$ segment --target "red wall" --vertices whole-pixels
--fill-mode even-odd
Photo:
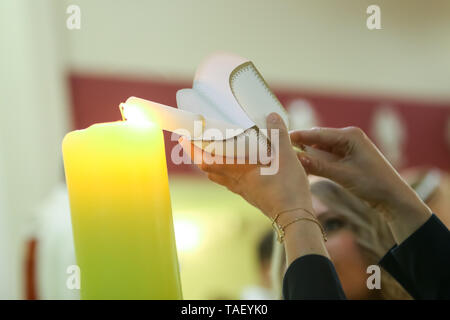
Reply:
[[[382,104],[389,104],[402,118],[402,122],[406,125],[407,139],[404,151],[405,155],[404,167],[419,166],[435,166],[446,170],[450,170],[450,146],[445,140],[446,121],[450,118],[450,102],[441,104],[411,101],[382,97],[366,97],[349,94],[343,95],[320,94],[291,89],[275,88],[275,92],[283,104],[287,106],[291,100],[299,98],[308,100],[315,110],[322,126],[339,127],[354,125],[360,127],[369,133],[370,125],[375,109]],[[111,77],[74,74],[69,76],[70,82],[74,128],[79,129],[84,128],[94,123],[120,120],[119,103],[124,101],[130,96],[136,96],[176,107],[175,93],[178,89],[192,87],[190,82],[176,81],[172,82],[156,79],[137,80],[118,77]],[[174,172],[192,172],[192,166],[175,166],[169,161],[171,156],[167,155],[169,171]],[[175,143],[168,140],[169,134],[165,133],[167,150]]]

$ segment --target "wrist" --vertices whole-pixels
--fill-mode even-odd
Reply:
[[[396,197],[389,206],[386,211],[388,216],[387,221],[395,240],[398,245],[405,240],[429,219],[432,213],[430,208],[424,203],[413,189],[407,185],[402,191],[397,193]]]
[[[320,227],[316,223],[309,221],[300,221],[288,226],[285,230],[284,243],[288,264],[292,263],[296,259],[302,256],[310,254],[315,254],[322,255],[329,258],[329,254],[328,254]]]
[[[303,218],[316,219],[316,217],[315,213],[312,209],[311,207],[310,209],[303,207],[297,207],[295,209],[283,212],[283,211],[273,217],[277,219],[276,220],[277,224],[284,226],[299,218]]]
[[[324,241],[326,241],[326,234],[323,227],[316,217],[312,211],[302,208],[298,208],[277,214],[273,220],[272,224],[278,235],[278,241],[283,242],[286,236],[288,226],[292,232],[288,232],[291,234],[296,234],[296,226],[303,223],[307,225],[306,226],[307,230],[311,230],[312,226],[308,226],[308,223],[312,223],[317,227],[321,234]]]
[[[270,208],[264,212],[271,220],[275,219],[278,215],[279,217],[283,216],[286,217],[290,216],[294,216],[302,214],[308,215],[307,211],[315,215],[312,205],[312,201],[310,195],[302,197],[297,196],[293,195],[292,197],[281,199],[283,200],[276,201],[274,205]]]
[[[385,211],[388,217],[388,222],[390,222],[403,219],[407,217],[409,218],[416,217],[428,217],[431,215],[431,211],[428,206],[424,203],[413,189],[408,185],[405,182],[404,185],[395,192],[385,207]]]

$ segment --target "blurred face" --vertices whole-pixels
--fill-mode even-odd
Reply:
[[[318,219],[322,224],[327,234],[328,238],[326,245],[327,249],[334,264],[345,293],[348,299],[368,299],[373,298],[373,292],[368,289],[366,285],[366,280],[369,275],[366,272],[367,265],[357,244],[355,235],[348,226],[347,221],[336,212],[332,211],[320,201],[317,197],[313,197],[313,205]]]

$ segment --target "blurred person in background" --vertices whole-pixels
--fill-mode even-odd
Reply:
[[[374,209],[338,185],[328,180],[322,180],[311,184],[312,202],[318,219],[323,226],[328,236],[326,247],[340,279],[347,299],[411,299],[410,295],[404,289],[391,275],[381,268],[381,289],[368,289],[366,282],[368,277],[367,266],[376,265],[395,243],[387,224],[380,215],[376,213]]]
[[[25,266],[25,272],[24,277],[25,281],[25,298],[30,299],[57,300],[80,299],[80,291],[67,285],[71,275],[69,267],[76,265],[75,253],[70,212],[70,207],[66,184],[64,178],[53,189],[40,204],[34,208],[32,218],[29,222],[29,229],[27,237],[24,260]]]
[[[241,297],[242,300],[271,300],[275,299],[275,295],[272,289],[271,270],[271,262],[273,247],[274,234],[271,229],[263,234],[261,238],[258,243],[257,249],[258,267],[260,284],[258,285],[245,287],[243,291]]]
[[[76,261],[72,229],[69,200],[65,183],[59,183],[46,198],[44,202],[37,207],[35,212],[36,226],[35,232],[36,246],[36,268],[35,272],[36,278],[36,295],[38,299],[50,300],[57,300],[80,299],[80,293],[79,289],[68,287],[68,282],[72,276],[69,267],[77,265]]]

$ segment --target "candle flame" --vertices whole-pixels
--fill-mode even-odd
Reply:
[[[152,123],[152,122],[149,118],[148,114],[145,111],[145,110],[136,105],[131,104],[121,103],[119,106],[123,120],[135,124],[144,125],[148,125]]]

